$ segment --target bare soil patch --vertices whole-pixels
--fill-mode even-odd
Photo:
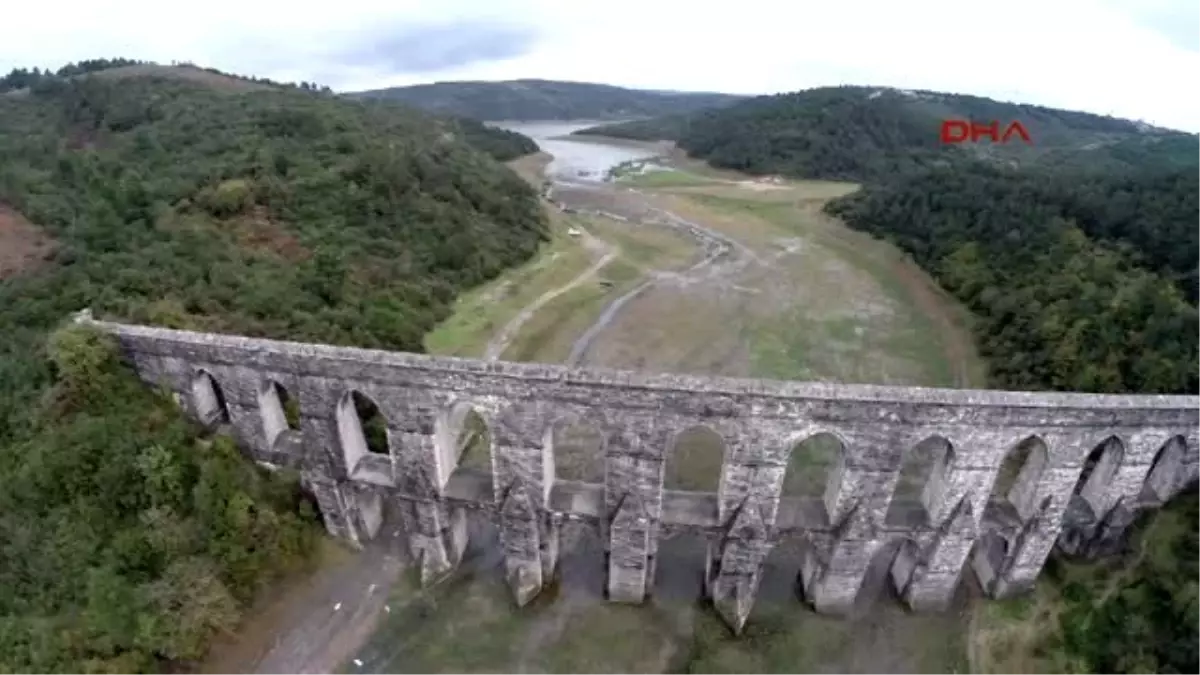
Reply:
[[[56,247],[54,240],[12,208],[0,202],[0,280],[31,272],[44,264]]]
[[[299,240],[280,223],[271,219],[265,208],[255,206],[252,212],[235,220],[235,233],[239,246],[250,249],[266,251],[277,255],[291,262],[301,262],[311,257],[311,252],[301,244]]]
[[[540,189],[543,183],[545,169],[554,157],[546,152],[539,151],[507,162],[506,165],[533,186]]]
[[[394,608],[389,606],[394,588],[407,583],[405,556],[400,541],[393,536],[374,543],[364,551],[355,552],[332,540],[323,541],[315,572],[300,573],[276,585],[251,608],[236,634],[223,636],[211,646],[208,658],[196,669],[202,673],[256,672],[263,673],[331,673],[349,660],[375,629],[380,619]]]

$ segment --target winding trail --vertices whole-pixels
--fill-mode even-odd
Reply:
[[[490,361],[497,360],[509,346],[521,328],[535,313],[549,302],[581,285],[592,278],[604,267],[614,260],[619,253],[618,249],[595,237],[582,228],[577,228],[581,233],[584,246],[595,252],[603,251],[603,255],[588,268],[567,283],[544,293],[525,307],[502,328],[487,344],[483,359]]]
[[[740,270],[752,262],[764,265],[771,264],[740,242],[721,233],[660,208],[648,207],[650,212],[658,214],[660,219],[643,219],[641,224],[663,226],[683,231],[696,240],[705,252],[705,257],[683,271],[678,273],[659,270],[649,270],[647,279],[629,291],[607,304],[595,321],[576,339],[565,363],[570,366],[580,365],[597,338],[614,320],[627,304],[661,282],[666,281],[685,286],[695,281],[713,279]],[[627,221],[625,217],[603,211],[593,211],[595,215]],[[715,267],[716,263],[726,258],[732,258],[727,266]]]
[[[610,302],[604,309],[593,324],[573,343],[571,351],[565,363],[570,366],[575,366],[579,364],[596,338],[603,329],[607,327],[625,305],[655,284],[659,279],[650,278],[638,285],[628,292]]]

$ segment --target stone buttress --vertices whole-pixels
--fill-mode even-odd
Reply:
[[[140,378],[172,396],[205,433],[228,431],[248,457],[271,469],[293,468],[318,503],[328,533],[361,548],[383,531],[402,531],[423,583],[432,584],[452,573],[467,551],[469,512],[498,526],[506,577],[517,605],[527,604],[556,576],[560,530],[567,519],[594,529],[603,543],[610,601],[643,603],[652,592],[660,536],[684,531],[707,539],[705,592],[734,631],[742,631],[756,598],[766,557],[783,541],[804,543],[797,579],[805,599],[823,613],[844,614],[863,606],[869,579],[889,583],[912,609],[937,611],[948,606],[968,569],[994,597],[1027,591],[1056,547],[1078,556],[1117,551],[1137,514],[1162,504],[1196,481],[1200,462],[1200,397],[981,391],[786,382],[632,372],[440,357],[106,323],[81,313],[76,321],[112,333]],[[663,490],[664,470],[675,434],[698,425],[714,430],[726,443],[717,494]],[[594,420],[603,432],[604,483],[557,480],[550,429],[555,419]],[[822,497],[806,502],[782,494],[794,443],[819,433],[834,434],[843,445]],[[895,495],[906,451],[927,440],[944,448],[929,468],[918,499],[906,504]],[[1010,487],[998,489],[1006,456],[1026,453]],[[358,409],[362,400],[374,404],[384,421],[369,430]],[[464,424],[468,410],[476,413],[486,429],[486,443]],[[299,420],[285,416],[281,391],[298,405]],[[470,448],[487,454],[481,469],[464,461]]]

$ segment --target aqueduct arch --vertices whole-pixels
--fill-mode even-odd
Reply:
[[[211,373],[203,369],[198,369],[192,377],[190,388],[192,411],[195,416],[202,425],[210,427],[229,421],[230,417],[229,412],[222,389]]]
[[[378,505],[383,498],[399,502],[409,543],[426,582],[432,583],[455,567],[465,549],[465,510],[484,513],[499,527],[509,582],[520,605],[533,598],[556,571],[559,529],[567,520],[593,529],[604,545],[609,599],[640,603],[653,583],[659,540],[677,533],[690,533],[710,541],[705,589],[722,615],[739,631],[757,595],[765,560],[779,542],[804,542],[799,574],[804,598],[822,612],[850,611],[877,552],[900,541],[888,565],[889,582],[914,609],[938,608],[948,604],[965,571],[974,572],[994,595],[1015,594],[1033,582],[1081,500],[1108,513],[1080,533],[1085,544],[1117,538],[1138,511],[1160,505],[1198,478],[1200,397],[1145,396],[950,390],[696,377],[449,358],[208,334],[78,319],[114,334],[141,379],[190,400],[189,411],[206,423],[225,415],[239,444],[260,463],[295,465],[318,501],[329,533],[360,544],[379,528]],[[670,490],[663,485],[673,437],[690,427],[706,427],[724,442],[716,491]],[[559,479],[549,429],[563,419],[586,420],[602,437],[603,481]],[[839,439],[838,458],[818,497],[794,498],[785,491],[793,445],[820,432]],[[918,497],[894,500],[906,451],[933,436],[945,440],[945,451],[932,461]],[[460,464],[468,409],[477,412],[486,429],[487,469],[467,472]],[[384,445],[372,452],[354,398],[355,390],[370,398],[382,415]],[[283,443],[277,390],[264,382],[280,383],[299,404],[297,443]],[[1008,489],[992,501],[1006,453],[1024,443],[1033,445]]]

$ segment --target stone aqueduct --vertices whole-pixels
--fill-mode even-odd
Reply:
[[[1160,505],[1197,478],[1200,398],[1180,396],[1005,392],[804,383],[639,373],[449,358],[181,331],[94,321],[86,313],[76,319],[114,334],[142,380],[172,392],[188,412],[206,424],[225,416],[241,446],[260,463],[294,466],[318,500],[328,532],[360,546],[380,529],[383,500],[394,500],[424,583],[432,583],[454,569],[467,547],[467,510],[481,511],[499,526],[507,579],[519,605],[528,602],[552,579],[558,558],[560,530],[567,519],[594,525],[605,545],[608,598],[641,603],[652,588],[659,538],[680,531],[708,539],[705,591],[736,632],[741,630],[754,600],[766,556],[783,539],[804,540],[799,582],[804,596],[819,612],[848,612],[876,554],[888,550],[890,578],[899,596],[915,610],[947,606],[967,568],[994,598],[1029,588],[1055,545],[1084,554],[1118,538],[1139,510]],[[676,433],[701,424],[724,438],[725,454],[717,494],[664,490],[664,463]],[[588,423],[602,432],[605,465],[603,484],[556,479],[551,426],[563,420]],[[821,500],[780,497],[792,447],[817,433],[833,433],[844,445]],[[949,442],[927,479],[918,505],[900,526],[885,519],[905,452],[930,436]],[[468,408],[482,416],[490,435],[490,472],[459,467],[459,432]],[[387,420],[387,454],[370,453],[350,392],[370,397]],[[993,483],[1007,452],[1036,438],[1008,494],[991,499]],[[281,386],[299,403],[299,429],[289,428],[278,393]]]

